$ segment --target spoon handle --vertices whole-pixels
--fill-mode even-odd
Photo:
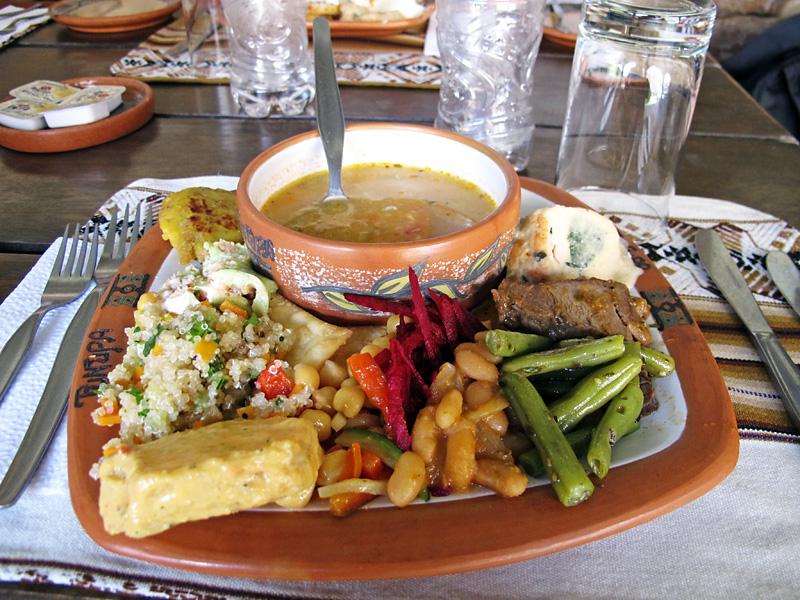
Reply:
[[[323,17],[316,17],[313,22],[313,39],[315,66],[317,117],[317,124],[327,159],[330,181],[329,200],[335,193],[344,198],[341,182],[342,163],[345,125],[344,117],[335,70],[332,48],[329,21]]]

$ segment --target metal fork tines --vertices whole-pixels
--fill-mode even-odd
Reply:
[[[126,208],[122,222],[117,222],[117,210],[115,206],[111,214],[111,222],[101,257],[94,272],[94,278],[97,284],[84,301],[69,326],[61,344],[50,375],[28,429],[12,462],[0,486],[0,506],[8,506],[15,502],[27,484],[45,452],[60,421],[68,400],[73,376],[89,325],[102,297],[128,254],[139,239],[141,231],[148,231],[153,221],[151,206],[149,208],[143,229],[140,223],[140,209],[136,209],[133,224],[129,228],[129,212]]]
[[[27,355],[44,314],[52,309],[77,299],[86,289],[91,281],[97,259],[98,237],[96,230],[90,241],[87,234],[83,240],[79,240],[80,226],[76,226],[70,249],[65,261],[66,248],[69,238],[69,226],[67,226],[49,278],[42,295],[39,308],[29,317],[20,326],[8,340],[0,353],[0,401],[1,401]]]

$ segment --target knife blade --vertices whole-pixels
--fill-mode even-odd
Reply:
[[[766,261],[767,268],[773,280],[786,301],[799,316],[800,314],[800,272],[795,265],[791,258],[785,252],[779,251],[771,251],[767,254]]]
[[[695,240],[699,255],[707,271],[728,302],[747,328],[757,350],[761,356],[773,382],[780,394],[782,401],[795,428],[800,429],[800,372],[769,325],[741,273],[731,257],[720,236],[713,229],[702,229],[697,232]]]

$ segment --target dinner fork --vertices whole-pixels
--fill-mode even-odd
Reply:
[[[27,431],[15,456],[0,486],[0,507],[13,504],[25,488],[49,444],[65,409],[77,360],[92,318],[103,295],[119,269],[123,261],[140,237],[140,210],[137,206],[128,244],[129,212],[126,208],[121,224],[117,222],[117,208],[113,207],[111,215],[111,223],[100,259],[94,272],[95,286],[79,309],[67,330],[56,357],[53,368]],[[149,230],[153,223],[152,207],[148,206],[143,231]],[[117,225],[121,229],[115,243]]]
[[[0,402],[16,375],[22,362],[27,355],[44,314],[52,309],[72,301],[79,297],[90,284],[97,259],[98,243],[97,231],[89,242],[88,233],[81,242],[79,238],[80,226],[76,225],[71,247],[65,261],[66,248],[69,238],[69,226],[66,227],[52,270],[41,297],[40,305],[32,315],[25,320],[8,340],[0,353]],[[87,247],[90,247],[87,261]]]

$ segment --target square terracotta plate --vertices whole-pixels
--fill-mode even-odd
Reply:
[[[262,509],[181,525],[156,536],[138,540],[105,532],[98,510],[99,483],[89,476],[90,467],[99,459],[102,444],[115,432],[93,425],[90,414],[97,404],[92,391],[122,356],[126,345],[124,327],[132,323],[132,310],[138,295],[149,287],[172,251],[155,226],[137,245],[120,270],[91,325],[74,380],[68,415],[68,453],[71,500],[84,529],[101,547],[126,556],[178,568],[239,577],[308,580],[366,579],[432,576],[498,566],[563,550],[639,525],[700,497],[724,479],[732,471],[738,456],[738,432],[729,395],[707,343],[686,308],[642,252],[634,247],[634,260],[645,270],[636,288],[650,302],[656,320],[664,327],[660,338],[677,363],[676,375],[657,391],[662,407],[643,421],[643,428],[616,446],[622,454],[590,500],[569,509],[561,505],[549,485],[533,485],[521,496],[510,500],[487,494],[416,504],[401,510],[390,506],[363,509],[345,518],[332,517],[326,510],[303,509],[294,511]],[[550,203],[581,206],[577,199],[546,183],[523,178],[523,214]]]

